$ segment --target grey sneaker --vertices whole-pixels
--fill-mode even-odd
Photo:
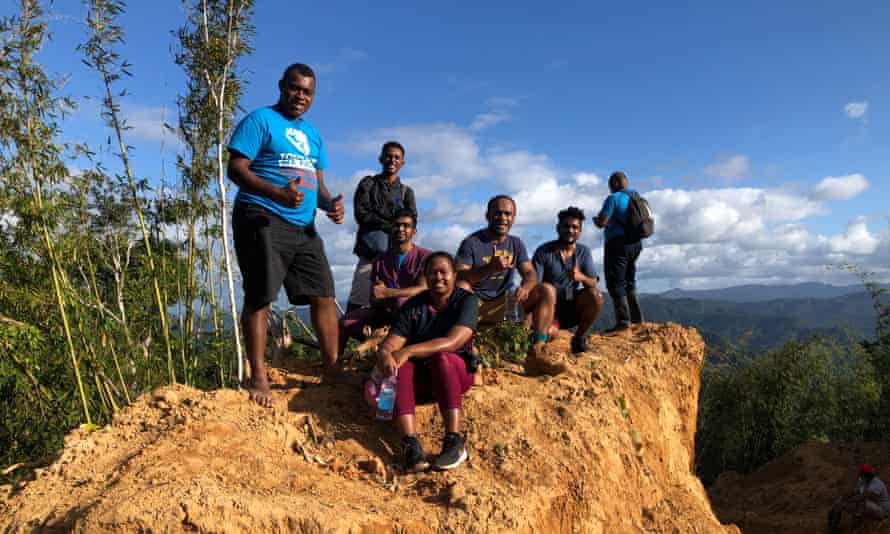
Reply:
[[[464,437],[459,433],[448,432],[443,439],[442,451],[436,459],[433,466],[437,470],[449,470],[457,467],[469,457],[466,451]]]
[[[424,471],[428,469],[430,465],[419,441],[414,435],[408,435],[401,438],[401,443],[405,472],[413,472]]]

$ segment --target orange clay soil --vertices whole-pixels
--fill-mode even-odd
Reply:
[[[72,431],[54,463],[37,470],[33,481],[3,490],[0,499],[0,532],[47,530],[86,532],[296,532],[300,533],[469,532],[632,532],[701,533],[739,532],[734,526],[722,526],[712,512],[703,487],[692,472],[695,423],[703,342],[695,330],[671,324],[645,326],[613,336],[590,336],[590,352],[573,359],[569,373],[555,378],[522,376],[519,367],[485,371],[486,384],[465,395],[465,424],[470,460],[455,471],[402,475],[393,460],[398,440],[391,426],[375,422],[355,387],[317,385],[317,368],[273,369],[275,408],[268,411],[248,402],[245,393],[229,390],[203,392],[180,386],[162,388],[139,399],[100,431]],[[420,438],[427,452],[438,452],[442,436],[441,423],[434,405],[423,405],[417,413]],[[569,338],[564,332],[550,344],[550,351],[567,351]]]
[[[862,463],[870,463],[884,482],[890,485],[890,443],[831,443],[809,442],[770,462],[748,475],[731,472],[723,473],[708,491],[715,512],[721,520],[735,523],[747,534],[799,533],[806,534],[825,532],[827,524],[827,513],[837,498],[852,491],[856,482],[857,466]],[[844,517],[842,532],[855,532],[859,534],[890,533],[890,521],[852,525],[851,518]]]

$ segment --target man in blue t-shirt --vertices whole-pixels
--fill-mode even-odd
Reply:
[[[556,295],[555,316],[560,328],[567,329],[578,326],[571,342],[571,349],[573,353],[587,352],[587,333],[599,316],[604,298],[596,287],[599,278],[596,274],[590,248],[577,242],[580,237],[585,216],[582,210],[573,206],[558,212],[557,234],[559,238],[539,246],[533,256],[533,265],[540,284],[553,288]]]
[[[309,304],[325,367],[325,379],[334,379],[337,369],[338,326],[332,276],[321,239],[315,230],[314,221],[316,208],[322,208],[336,224],[341,224],[344,217],[342,194],[332,198],[324,184],[323,177],[327,162],[322,140],[316,129],[301,116],[309,109],[315,94],[315,73],[306,65],[297,63],[287,67],[278,85],[280,94],[276,105],[254,110],[238,124],[229,143],[228,176],[239,188],[233,211],[233,237],[243,281],[244,303],[241,319],[251,374],[247,389],[252,400],[265,407],[271,407],[272,401],[264,360],[268,310],[283,284],[291,304]]]
[[[604,268],[607,289],[612,300],[616,319],[616,324],[606,332],[622,331],[630,327],[631,323],[638,324],[644,322],[636,290],[636,262],[642,250],[642,243],[639,238],[631,239],[626,238],[624,227],[628,219],[630,195],[635,192],[628,188],[629,182],[625,174],[619,171],[611,174],[609,180],[610,195],[606,198],[598,216],[593,220],[597,227],[604,228]]]
[[[526,371],[530,374],[556,374],[566,370],[565,366],[549,360],[544,350],[548,332],[552,324],[556,295],[545,287],[538,284],[534,268],[528,256],[526,247],[520,238],[508,234],[516,218],[516,205],[514,200],[506,195],[497,195],[488,202],[486,211],[487,227],[473,233],[461,242],[455,259],[461,287],[476,294],[480,302],[479,319],[480,324],[490,324],[498,322],[504,318],[507,292],[511,284],[514,272],[518,270],[521,276],[521,283],[515,293],[517,307],[522,315],[530,314],[532,331],[531,336],[531,345],[526,361]]]

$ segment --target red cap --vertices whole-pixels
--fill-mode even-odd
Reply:
[[[873,467],[869,464],[861,464],[858,468],[858,472],[861,474],[867,474],[872,476],[876,475],[875,474]]]

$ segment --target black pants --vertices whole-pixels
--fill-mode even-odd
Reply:
[[[233,238],[238,261],[242,275],[245,303],[255,307],[260,307],[275,301],[283,284],[291,304],[297,305],[309,304],[311,297],[334,297],[334,285],[331,271],[325,254],[322,240],[312,225],[305,227],[298,227],[284,220],[261,206],[247,203],[236,203],[233,209]]]
[[[636,292],[636,262],[642,250],[642,242],[638,240],[630,243],[625,242],[625,238],[621,235],[606,242],[604,256],[604,268],[608,293],[613,299],[624,297],[630,292]]]

